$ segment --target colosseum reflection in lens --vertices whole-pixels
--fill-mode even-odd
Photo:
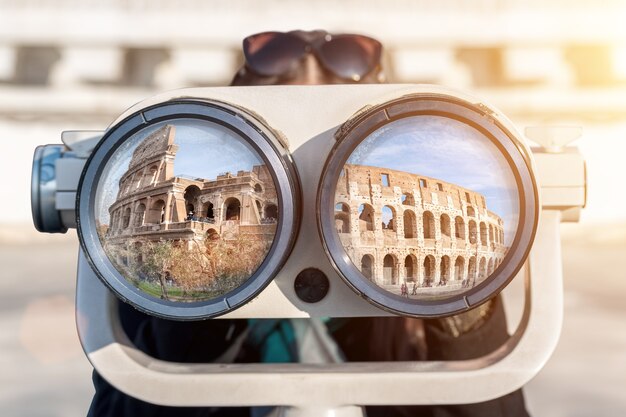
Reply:
[[[202,301],[222,295],[240,286],[255,272],[266,256],[274,237],[278,213],[276,189],[270,173],[255,152],[233,133],[220,126],[198,121],[177,121],[176,125],[164,124],[126,149],[117,150],[119,156],[111,158],[111,167],[105,172],[97,210],[100,221],[99,234],[106,254],[123,276],[144,292],[159,298],[174,301]]]
[[[335,194],[335,220],[336,230],[348,256],[365,277],[391,293],[411,298],[441,298],[464,292],[486,279],[502,262],[508,250],[508,242],[517,225],[517,216],[506,213],[512,224],[505,224],[503,218],[488,208],[490,202],[482,193],[432,176],[421,175],[415,171],[438,172],[471,183],[487,182],[489,194],[497,196],[498,207],[505,211],[514,206],[514,180],[502,171],[506,163],[483,137],[442,118],[431,117],[404,121],[375,133],[359,145],[341,171]],[[480,170],[498,167],[488,175],[481,175]],[[464,163],[472,158],[473,153],[477,159],[474,163]],[[390,169],[404,166],[406,170]]]

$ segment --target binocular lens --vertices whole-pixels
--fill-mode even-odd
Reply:
[[[392,313],[416,317],[437,317],[464,311],[498,294],[517,274],[529,253],[538,221],[538,195],[527,149],[502,116],[485,106],[451,95],[426,92],[404,96],[360,111],[326,139],[334,141],[319,181],[316,214],[323,249],[336,272],[353,290],[373,304]],[[107,131],[84,168],[79,187],[77,224],[82,246],[95,274],[123,300],[145,312],[169,319],[190,320],[219,316],[244,305],[263,291],[284,267],[297,238],[301,212],[299,178],[282,137],[251,111],[225,103],[210,100],[178,99],[150,106],[121,120]]]
[[[403,118],[387,124],[368,135],[350,154],[337,181],[335,197],[335,226],[341,242],[350,259],[364,277],[390,293],[412,299],[440,299],[460,294],[486,280],[504,260],[518,226],[519,201],[517,185],[509,164],[500,151],[484,134],[469,125],[447,117],[424,115]]]
[[[98,186],[95,202],[96,227],[101,244],[110,262],[127,281],[144,293],[159,299],[175,302],[198,302],[220,297],[243,285],[257,270],[266,257],[274,239],[279,213],[276,185],[269,169],[256,151],[232,129],[211,121],[185,118],[156,123],[132,135],[114,151],[103,170]]]
[[[507,120],[488,106],[453,95],[426,92],[401,97],[361,111],[341,126],[335,135],[337,141],[327,161],[320,185],[318,220],[327,254],[336,270],[350,287],[374,305],[394,313],[416,317],[438,317],[465,311],[495,296],[515,277],[525,261],[533,240],[538,218],[537,190],[527,151]]]

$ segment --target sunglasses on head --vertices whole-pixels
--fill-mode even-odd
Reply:
[[[366,36],[354,34],[346,34],[332,35],[324,31],[306,32],[295,31],[293,32],[267,32],[251,35],[243,40],[243,49],[246,62],[249,69],[262,76],[278,76],[286,74],[296,69],[303,58],[308,54],[313,54],[324,68],[341,78],[349,80],[358,81],[378,67],[380,63],[382,48],[381,43],[374,39]]]

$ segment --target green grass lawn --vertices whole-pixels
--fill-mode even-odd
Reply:
[[[180,288],[169,286],[167,288],[168,299],[172,301],[185,301],[189,302],[207,300],[224,294],[224,290],[219,290],[191,291],[185,292]],[[141,280],[135,285],[144,292],[157,298],[161,298],[162,294],[162,290],[160,284]],[[234,285],[232,289],[237,288]]]

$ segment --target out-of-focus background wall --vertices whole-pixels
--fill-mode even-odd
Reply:
[[[0,189],[3,196],[0,212],[0,407],[9,416],[84,416],[91,398],[90,367],[80,349],[74,327],[73,304],[77,241],[73,230],[66,235],[44,236],[33,231],[29,203],[31,157],[36,144],[59,143],[62,129],[103,129],[128,106],[159,91],[183,86],[227,85],[241,61],[240,44],[244,36],[260,31],[323,28],[333,32],[364,33],[380,39],[387,49],[385,58],[391,81],[437,83],[461,89],[494,103],[521,128],[530,125],[583,125],[584,137],[578,144],[588,159],[588,205],[579,224],[563,225],[566,314],[560,346],[544,370],[526,388],[528,407],[535,416],[623,416],[626,412],[626,305],[626,272],[622,265],[626,251],[626,53],[626,1],[518,0],[479,0],[299,1],[103,0],[0,0]]]

